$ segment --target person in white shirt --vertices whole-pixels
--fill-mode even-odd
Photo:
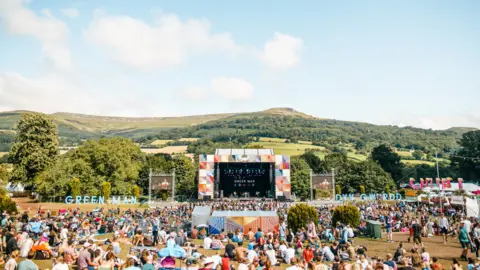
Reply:
[[[68,240],[68,229],[64,227],[64,229],[63,227],[60,233],[60,239],[63,240]]]
[[[284,251],[281,251],[281,255],[284,260],[287,264],[290,264],[292,259],[293,258],[295,257],[295,253],[294,244],[291,245],[293,246],[289,247],[290,248],[285,247]]]
[[[285,269],[288,270],[303,270],[301,266],[299,264],[299,259],[297,258],[293,258],[291,262],[291,266]]]
[[[160,232],[159,233],[159,238],[161,244],[166,243],[167,239],[167,234],[164,228],[162,227]]]
[[[326,261],[330,262],[334,260],[334,255],[329,246],[324,246],[322,249],[322,256],[324,257],[325,261]]]
[[[249,263],[253,263],[254,260],[259,258],[257,253],[258,247],[256,246],[255,245],[254,249],[248,251],[248,253],[247,257],[249,261]]]
[[[268,248],[266,252],[265,252],[268,259],[271,263],[272,267],[273,266],[277,265],[276,253],[275,252],[272,245],[268,245]]]
[[[448,239],[446,238],[448,237],[449,223],[447,217],[446,218],[444,214],[442,214],[440,219],[439,222],[440,232],[443,238],[444,244],[446,244]]]
[[[56,258],[56,262],[52,269],[53,270],[69,270],[69,268],[68,264],[64,263],[63,258],[62,256],[58,256],[60,257]]]
[[[213,261],[213,269],[216,269],[218,265],[220,265],[222,260],[221,256],[220,256],[217,254],[216,254],[211,257]]]
[[[242,262],[240,262],[238,266],[238,270],[248,270],[248,265],[249,261],[248,258],[244,258]]]
[[[207,235],[204,239],[204,243],[203,248],[206,249],[210,249],[211,247],[212,239],[208,236]]]

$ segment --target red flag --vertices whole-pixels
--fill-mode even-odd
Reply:
[[[463,189],[463,178],[458,178],[458,187],[459,189]]]
[[[436,178],[436,183],[439,188],[440,188],[440,178]]]
[[[410,187],[413,188],[414,188],[414,184],[415,180],[414,178],[410,178]]]
[[[442,189],[445,189],[446,187],[446,179],[444,178],[441,179],[442,183]]]
[[[424,187],[424,179],[422,178],[420,178],[420,181],[421,189],[425,188]]]
[[[451,188],[451,182],[452,178],[448,177],[446,180],[446,186],[447,188]]]

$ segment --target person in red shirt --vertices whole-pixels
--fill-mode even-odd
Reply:
[[[306,249],[304,250],[302,255],[305,263],[307,264],[314,259],[314,254],[313,249],[312,249],[310,244],[308,244]]]
[[[224,270],[231,270],[230,261],[230,257],[229,259],[228,253],[225,253],[223,259],[222,257],[221,265],[221,269]]]

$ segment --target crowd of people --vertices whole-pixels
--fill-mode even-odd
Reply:
[[[287,270],[308,269],[357,270],[376,269],[394,270],[401,269],[444,269],[436,257],[431,257],[421,238],[442,235],[444,241],[460,241],[463,247],[460,259],[468,260],[469,269],[480,269],[469,256],[469,251],[474,251],[477,258],[480,245],[480,226],[475,219],[470,220],[463,216],[463,212],[451,209],[443,211],[436,207],[398,202],[394,204],[378,202],[358,204],[361,222],[358,227],[339,223],[332,227],[332,213],[335,205],[314,206],[318,213],[318,220],[309,220],[306,226],[292,232],[286,223],[288,209],[293,203],[270,201],[253,201],[223,200],[212,202],[183,203],[160,208],[139,210],[103,209],[87,212],[76,209],[64,210],[54,214],[48,209],[39,208],[35,213],[26,211],[18,215],[2,214],[0,245],[5,256],[0,261],[6,270],[24,270],[39,269],[36,263],[42,261],[52,262],[48,269],[63,270],[75,268],[79,270],[94,270],[121,269],[132,270],[173,269],[178,268],[190,270],[205,269],[239,270],[262,269],[278,269],[281,264],[288,265]],[[245,232],[240,229],[233,232],[223,231],[216,235],[210,235],[207,228],[191,226],[193,208],[201,205],[208,205],[214,210],[231,210],[244,211],[253,210],[276,211],[279,216],[280,223],[277,230],[264,231],[260,228],[251,228]],[[371,256],[366,245],[355,245],[355,238],[366,233],[366,220],[377,220],[383,225],[389,243],[395,241],[393,232],[411,233],[408,239],[411,244],[400,242],[394,254],[385,252],[384,256]],[[458,270],[461,266],[455,260],[451,265]]]

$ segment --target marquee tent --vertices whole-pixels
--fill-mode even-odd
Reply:
[[[250,230],[250,227],[255,233],[259,227],[265,232],[269,230],[274,231],[278,231],[279,227],[279,218],[275,211],[215,211],[210,219],[209,225],[209,234],[219,234],[223,230],[226,232],[235,232],[235,230],[239,229],[246,233]]]
[[[210,216],[211,210],[209,206],[196,206],[193,211],[192,214],[192,229],[193,227],[193,226],[197,226],[203,224],[207,224],[209,220]]]

